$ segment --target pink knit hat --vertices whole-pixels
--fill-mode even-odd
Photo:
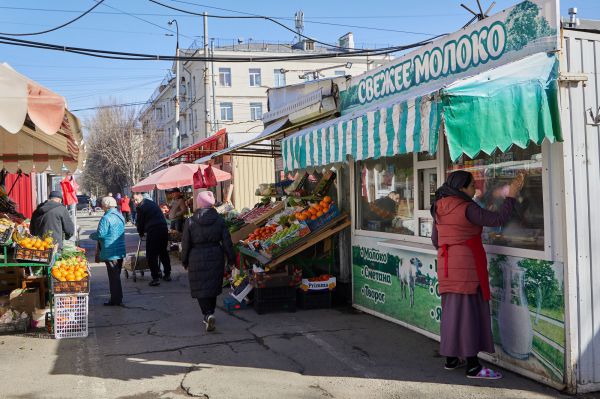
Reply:
[[[196,201],[198,209],[199,208],[209,208],[213,207],[215,203],[215,199],[213,193],[210,191],[202,191],[198,193]]]

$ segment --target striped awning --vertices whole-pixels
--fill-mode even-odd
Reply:
[[[402,102],[380,107],[360,114],[341,117],[301,131],[283,140],[281,146],[285,171],[323,166],[344,162],[351,156],[355,161],[385,157],[414,152],[435,152],[437,148],[440,119],[440,110],[439,103],[431,94]]]

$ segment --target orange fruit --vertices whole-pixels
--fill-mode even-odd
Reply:
[[[316,220],[317,218],[317,216],[316,215],[312,215],[311,218],[311,220]]]
[[[319,211],[316,215],[318,217],[322,217],[323,216],[323,212]]]
[[[323,201],[327,203],[331,203],[332,202],[332,198],[329,196],[325,196],[323,199]]]

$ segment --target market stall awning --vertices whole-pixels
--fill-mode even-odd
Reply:
[[[52,135],[58,131],[63,121],[66,105],[64,98],[22,75],[14,70],[8,64],[4,63],[0,65],[0,126],[10,133],[14,134],[19,132],[24,125],[27,115],[40,131]]]
[[[202,164],[220,156],[227,155],[267,157],[272,157],[279,156],[279,150],[269,140],[272,138],[281,134],[280,130],[289,122],[287,118],[282,118],[270,124],[258,135],[244,142],[224,149],[203,157],[195,161],[197,163]]]
[[[435,152],[437,145],[440,120],[439,104],[432,95],[425,95],[405,101],[383,105],[368,111],[362,111],[358,116],[354,114],[326,122],[303,130],[283,140],[281,146],[285,170],[301,169],[322,166],[346,161],[349,155],[355,160],[374,159],[386,156],[422,151]]]
[[[56,172],[61,172],[64,165],[70,171],[74,171],[81,166],[85,155],[82,149],[82,136],[81,129],[78,119],[67,110],[63,115],[63,121],[56,134],[50,135],[42,132],[28,120],[17,134],[12,134],[0,126],[0,169],[4,168],[11,173],[15,173],[19,170],[27,174],[33,171],[42,172],[49,168]]]
[[[132,192],[147,192],[157,188],[162,190],[189,186],[193,184],[193,175],[200,169],[204,171],[209,166],[195,164],[181,163],[159,171],[149,176],[141,181],[131,188]],[[216,178],[217,182],[226,181],[231,179],[231,174],[214,167],[212,168]]]
[[[513,144],[525,149],[531,141],[540,144],[546,137],[550,142],[562,141],[558,103],[558,60],[554,54],[540,53],[452,84],[441,91],[444,124],[451,158],[455,161],[463,153],[472,158],[482,151],[488,155],[496,150],[505,151]]]
[[[211,154],[227,148],[228,143],[226,128],[219,130],[213,135],[206,138],[171,155],[160,160],[158,166],[151,171],[151,173],[163,167],[176,163],[193,163],[197,160]]]

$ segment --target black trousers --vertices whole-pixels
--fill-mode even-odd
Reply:
[[[122,213],[124,217],[126,222],[128,223],[130,220],[130,212],[126,211],[123,211]]]
[[[216,306],[216,302],[217,298],[215,297],[210,297],[206,298],[197,298],[199,304],[201,308],[203,315],[206,316],[213,314],[214,314]]]
[[[167,248],[168,244],[168,230],[166,228],[151,231],[147,233],[146,240],[146,256],[151,275],[153,279],[158,279],[160,275],[159,259],[163,266],[164,275],[169,276],[171,272],[171,268],[170,259]]]
[[[113,303],[118,304],[122,303],[123,295],[120,277],[122,267],[123,263],[123,259],[119,259],[117,260],[110,260],[105,262],[107,269],[109,283],[110,295],[110,302]]]

